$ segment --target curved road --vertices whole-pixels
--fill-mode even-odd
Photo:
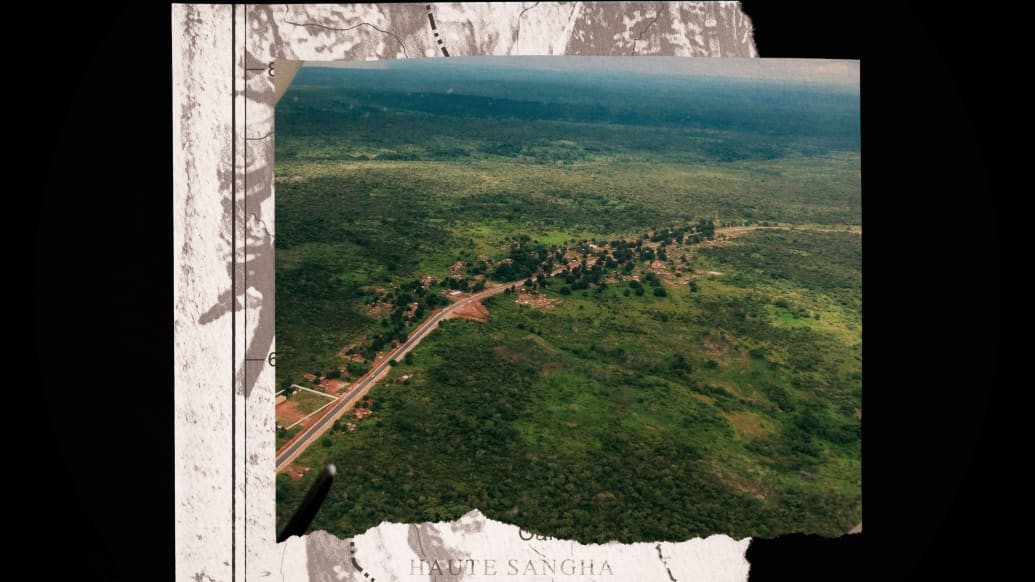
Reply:
[[[276,453],[276,471],[280,472],[284,469],[329,428],[351,406],[385,375],[391,369],[390,360],[400,360],[426,337],[442,320],[447,318],[456,310],[470,303],[501,293],[511,286],[522,286],[525,279],[497,285],[460,300],[433,314],[430,318],[415,329],[404,343],[394,350],[370,371],[354,383],[351,389],[328,408],[326,412],[287,443]],[[715,234],[734,233],[750,230],[765,229],[789,229],[801,227],[773,226],[769,227],[751,226],[716,229]],[[563,265],[547,276],[553,277],[564,271]],[[805,227],[804,230],[823,230]]]
[[[390,360],[400,360],[426,337],[443,319],[447,319],[454,311],[466,305],[503,292],[509,287],[522,285],[525,279],[497,285],[462,299],[437,312],[411,332],[406,341],[386,356],[366,374],[354,383],[349,391],[343,395],[323,414],[286,444],[276,455],[276,471],[280,472],[284,469],[331,426],[352,405],[386,374],[391,368]]]

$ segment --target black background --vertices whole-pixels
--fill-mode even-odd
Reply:
[[[5,481],[12,491],[4,501],[11,533],[55,559],[31,564],[41,579],[172,580],[174,563],[173,420],[172,169],[170,7],[82,4],[46,10],[35,4],[6,13],[7,25],[22,37],[9,40],[7,132],[13,163],[6,164],[5,288],[28,297],[5,303],[7,338],[16,345],[6,377],[7,427]],[[865,534],[835,541],[800,537],[755,541],[751,549],[752,579],[910,579],[952,575],[996,579],[1006,556],[986,554],[974,537],[994,532],[1023,507],[1023,487],[986,453],[1010,442],[1001,415],[1020,384],[1006,386],[999,367],[999,206],[1006,191],[1003,137],[1014,125],[1016,67],[1002,67],[1013,50],[996,35],[1010,33],[1008,12],[980,17],[908,3],[744,2],[761,56],[862,59],[865,214],[867,427],[864,450]],[[6,552],[9,564],[30,562],[26,553]],[[972,20],[1007,20],[1002,32]]]

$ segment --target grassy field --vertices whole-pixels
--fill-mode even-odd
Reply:
[[[354,378],[456,289],[476,289],[483,279],[510,280],[532,273],[533,307],[506,293],[487,301],[489,323],[450,319],[369,393],[373,415],[336,429],[297,460],[310,467],[333,461],[350,475],[334,487],[312,526],[347,537],[384,521],[408,522],[454,518],[473,508],[531,531],[584,541],[678,540],[719,532],[741,537],[800,531],[837,535],[861,521],[861,235],[861,195],[856,110],[835,95],[807,103],[771,88],[755,89],[777,106],[771,123],[756,109],[747,121],[716,126],[658,114],[644,118],[596,106],[587,93],[547,86],[536,95],[575,95],[573,104],[552,108],[448,93],[427,79],[421,93],[394,90],[378,76],[303,71],[277,111],[277,384],[299,382],[303,373]],[[278,520],[295,508],[309,480],[277,476]],[[554,279],[534,278],[572,260],[581,266]],[[797,230],[726,231],[743,226],[796,226]],[[739,119],[699,94],[718,119]]]
[[[298,390],[289,397],[288,401],[293,402],[299,411],[304,414],[308,414],[317,410],[332,401],[330,398],[302,390]]]
[[[712,167],[688,168],[678,165],[586,163],[560,171],[513,161],[489,161],[477,163],[403,162],[322,163],[278,161],[277,205],[278,222],[292,225],[277,232],[279,373],[294,378],[307,371],[322,372],[336,365],[334,354],[357,337],[374,332],[376,322],[366,316],[369,286],[395,286],[425,275],[447,276],[446,267],[457,261],[472,262],[477,256],[504,257],[506,240],[524,233],[545,244],[614,236],[636,236],[646,229],[677,226],[705,217],[736,224],[751,223],[840,225],[859,222],[858,210],[850,211],[846,184],[859,181],[859,156],[844,154],[811,163],[825,168],[817,177],[800,158],[775,162],[738,162]],[[764,171],[780,173],[764,187],[756,174]],[[802,192],[815,192],[812,203]]]

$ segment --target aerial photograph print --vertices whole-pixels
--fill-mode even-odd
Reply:
[[[310,527],[345,539],[381,524],[454,520],[472,510],[529,532],[586,543],[676,541],[705,536],[770,537],[796,532],[837,536],[862,527],[862,231],[859,61],[545,56],[304,63],[275,107],[276,398],[277,524],[287,522],[324,466],[334,464],[339,475]]]

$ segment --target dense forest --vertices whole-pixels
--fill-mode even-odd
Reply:
[[[408,64],[381,70],[304,68],[277,108],[276,227],[278,386],[320,386],[308,377],[353,380],[432,312],[461,295],[498,282],[517,282],[514,289],[485,301],[489,321],[448,320],[367,395],[364,418],[347,417],[296,462],[311,468],[333,461],[349,478],[338,480],[312,526],[347,537],[380,523],[452,519],[476,507],[490,517],[548,535],[590,541],[678,540],[718,532],[742,537],[800,531],[837,535],[861,521],[861,195],[857,89],[693,77],[569,74]],[[277,476],[278,520],[288,518],[315,472],[299,479],[285,472]],[[294,433],[281,429],[278,444]]]

